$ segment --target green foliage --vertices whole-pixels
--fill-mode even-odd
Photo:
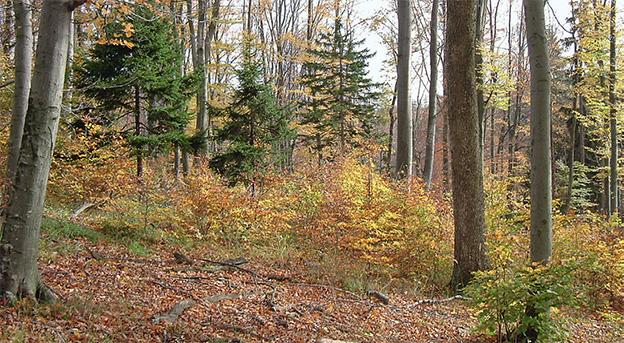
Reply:
[[[590,168],[583,164],[575,161],[574,166],[574,179],[572,185],[572,196],[569,203],[570,208],[580,212],[586,211],[597,206],[592,201],[591,181],[588,175]],[[567,164],[559,160],[556,164],[555,184],[559,186],[556,190],[556,194],[558,198],[567,200],[569,196],[567,187],[569,174],[569,168]]]
[[[98,122],[114,124],[120,113],[146,113],[147,121],[141,123],[141,133],[136,132],[128,137],[130,143],[140,151],[147,147],[152,151],[161,150],[174,145],[188,151],[200,148],[196,145],[198,141],[184,132],[191,118],[187,109],[189,101],[194,91],[196,81],[194,75],[182,76],[183,53],[182,48],[175,38],[175,28],[167,17],[157,15],[152,10],[153,6],[141,5],[136,7],[132,13],[116,18],[105,26],[100,38],[77,68],[77,83],[88,97],[96,101],[100,110]],[[124,37],[122,45],[116,37]],[[136,102],[137,96],[139,100],[138,108]],[[132,34],[127,30],[132,27]]]
[[[290,128],[290,112],[278,106],[272,87],[261,81],[262,70],[259,64],[252,60],[252,56],[246,56],[243,66],[237,73],[239,86],[236,90],[232,104],[224,111],[225,125],[217,132],[217,139],[223,143],[227,143],[227,147],[224,152],[217,154],[210,162],[211,167],[224,176],[233,184],[240,182],[249,183],[255,178],[256,174],[266,170],[273,165],[278,165],[282,156],[279,147],[281,142],[293,139],[295,135],[294,131]]]
[[[84,238],[93,243],[97,242],[102,237],[101,233],[87,227],[72,222],[59,220],[54,218],[44,217],[41,228],[42,232],[46,235],[46,239],[52,241],[57,241],[65,239],[69,239]]]
[[[322,33],[316,42],[316,47],[307,51],[310,59],[304,63],[303,67],[306,72],[301,82],[307,89],[307,95],[301,103],[301,114],[302,136],[310,146],[314,147],[319,157],[323,156],[325,150],[339,146],[342,152],[347,148],[361,145],[362,139],[370,138],[373,128],[378,121],[376,109],[382,96],[378,89],[380,85],[373,82],[368,76],[368,61],[373,55],[368,49],[360,48],[365,40],[356,40],[354,29],[347,29],[340,20],[336,20],[333,31]]]
[[[573,271],[578,267],[571,263],[545,265],[536,265],[520,267],[506,265],[496,266],[492,270],[475,273],[473,280],[465,290],[475,308],[479,324],[476,329],[488,335],[496,335],[499,342],[518,342],[525,341],[528,329],[533,328],[537,329],[540,342],[560,342],[566,339],[566,329],[558,315],[558,308],[565,306],[575,306],[579,304],[573,281]],[[528,314],[529,307],[535,310],[536,316]]]

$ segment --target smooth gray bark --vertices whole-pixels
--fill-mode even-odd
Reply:
[[[552,255],[552,179],[551,156],[551,81],[548,48],[545,29],[544,0],[523,0],[525,11],[531,83],[531,118],[530,122],[531,138],[531,244],[531,258],[532,262],[547,263]]]
[[[15,46],[15,88],[13,102],[13,111],[11,119],[11,127],[8,145],[7,176],[7,184],[11,184],[16,173],[26,114],[28,107],[28,99],[29,95],[32,69],[33,46],[32,19],[32,0],[14,0],[16,45]]]
[[[395,172],[397,177],[402,178],[411,176],[412,172],[411,168],[413,159],[412,132],[412,111],[410,91],[411,53],[411,0],[398,0],[398,20],[399,24],[398,35],[398,53],[397,86],[397,141],[396,164]]]
[[[432,182],[435,155],[437,111],[436,104],[437,97],[438,67],[437,51],[438,47],[437,41],[438,21],[438,16],[439,0],[433,0],[432,5],[430,25],[430,81],[429,92],[428,115],[427,135],[426,144],[425,163],[423,175],[426,184],[426,188],[430,189]]]
[[[454,265],[451,286],[454,291],[459,290],[470,281],[473,272],[484,269],[487,265],[484,231],[485,223],[484,215],[483,164],[480,148],[480,123],[477,110],[477,87],[475,67],[476,52],[475,25],[477,13],[476,0],[447,2],[446,55],[445,59],[447,82],[446,87],[451,155],[453,201],[455,233],[454,238]]]
[[[84,1],[60,0],[48,0],[43,3],[39,32],[36,60],[22,140],[13,190],[10,195],[0,248],[0,294],[11,295],[49,301],[54,300],[53,293],[41,283],[37,263],[39,247],[39,236],[46,190],[60,115],[67,58],[67,52],[71,14],[75,6],[81,5]]]

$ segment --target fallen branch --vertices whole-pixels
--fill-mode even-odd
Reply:
[[[70,217],[71,220],[75,220],[81,214],[93,208],[98,207],[104,204],[107,200],[103,200],[92,203],[93,202],[86,202],[81,205],[81,206],[74,210]]]
[[[460,295],[456,295],[451,297],[442,299],[426,299],[418,301],[412,304],[409,304],[402,307],[409,308],[411,308],[416,307],[422,305],[438,304],[445,303],[457,300],[461,300],[466,301],[471,299]]]
[[[368,296],[374,298],[380,302],[385,305],[388,305],[390,301],[388,296],[385,294],[378,291],[370,290],[367,293]]]
[[[153,319],[153,323],[156,324],[162,321],[166,322],[171,324],[177,320],[184,311],[193,306],[196,302],[191,299],[187,299],[177,303],[171,310],[161,315],[156,315]]]

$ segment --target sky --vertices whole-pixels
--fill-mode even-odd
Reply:
[[[365,46],[375,53],[376,51],[376,56],[372,58],[369,65],[370,75],[375,82],[384,82],[386,79],[381,71],[383,65],[383,61],[388,57],[386,48],[382,44],[380,39],[376,34],[372,33],[366,35]],[[569,0],[548,0],[552,10],[546,5],[546,11],[547,24],[557,25],[553,15],[554,12],[558,20],[564,25],[566,18],[570,16]],[[396,0],[360,0],[356,2],[356,10],[360,17],[365,18],[372,16],[380,7],[382,3]],[[502,9],[499,14],[499,20],[503,26],[506,26],[507,11],[509,0],[501,0],[500,5]],[[520,7],[521,0],[514,0],[514,9],[516,20],[520,19]],[[459,0],[446,0],[449,1],[461,1]]]

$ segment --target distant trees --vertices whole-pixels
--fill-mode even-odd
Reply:
[[[397,83],[397,153],[395,173],[399,177],[411,177],[412,173],[413,151],[413,136],[412,105],[410,93],[411,76],[411,45],[412,17],[411,0],[398,0],[398,54]]]
[[[57,297],[41,280],[37,264],[39,249],[39,236],[48,179],[60,117],[67,58],[69,31],[71,23],[71,12],[85,1],[71,0],[51,0],[44,2],[40,22],[36,59],[23,132],[14,182],[9,192],[9,200],[0,243],[0,296],[13,301],[17,298],[28,298],[46,302],[54,302]]]
[[[306,73],[301,80],[306,89],[307,96],[300,102],[303,108],[301,114],[301,123],[304,127],[301,134],[306,143],[314,149],[319,160],[334,157],[334,153],[330,151],[332,147],[337,147],[340,153],[346,152],[347,148],[360,145],[370,135],[376,120],[376,108],[381,95],[378,90],[379,85],[373,82],[367,75],[368,60],[373,56],[368,49],[362,48],[363,40],[357,40],[353,30],[344,26],[342,20],[337,18],[332,31],[320,34],[313,48],[308,51],[310,59],[302,65]]]
[[[447,3],[447,21],[445,63],[447,79],[447,104],[449,121],[454,219],[455,228],[454,265],[451,286],[453,290],[458,290],[467,285],[472,277],[472,273],[486,267],[484,203],[482,159],[480,148],[480,123],[477,110],[475,63],[476,44],[475,39],[476,0],[452,1]]]

